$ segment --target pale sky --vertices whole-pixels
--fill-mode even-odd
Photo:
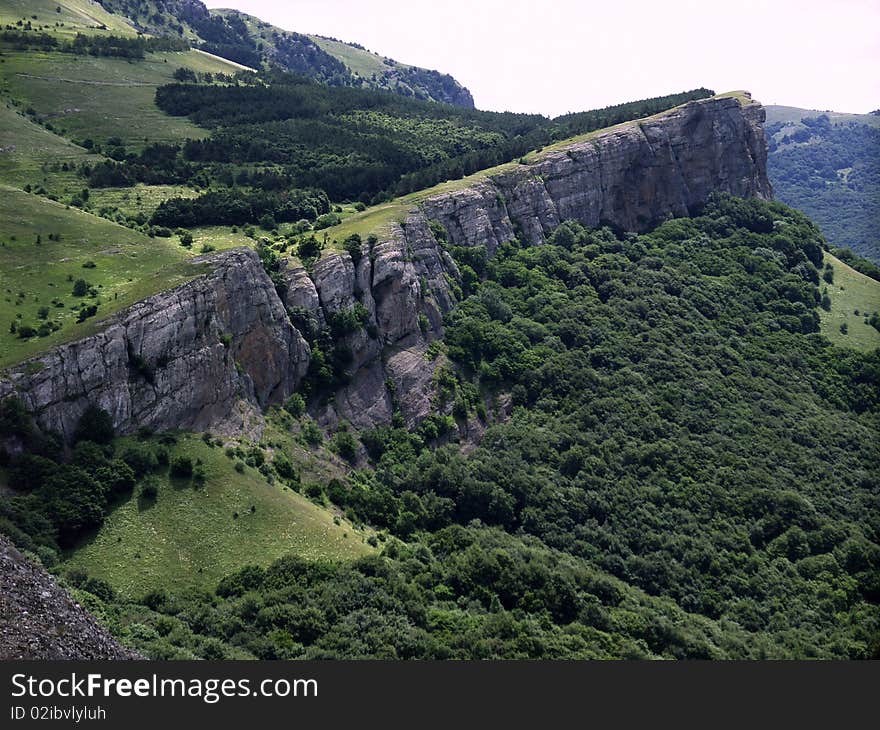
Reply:
[[[540,113],[550,116],[706,86],[719,92],[747,88],[760,102],[864,114],[880,106],[880,0],[732,0],[724,3],[689,0],[603,0],[596,2],[569,0],[442,0],[434,2],[419,0],[207,0],[208,7],[234,7],[287,30],[322,35],[355,42],[398,61],[450,73],[472,91],[478,109]]]

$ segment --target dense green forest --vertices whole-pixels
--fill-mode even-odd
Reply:
[[[489,657],[880,658],[880,497],[877,493],[880,352],[865,354],[834,347],[818,332],[823,236],[805,216],[781,204],[716,197],[696,217],[669,221],[641,236],[563,223],[542,247],[506,242],[490,260],[482,249],[448,247],[462,274],[459,303],[447,317],[445,337],[428,351],[431,358],[445,351],[452,364],[438,369],[436,412],[413,433],[401,421],[359,435],[372,464],[308,490],[309,498],[341,507],[350,519],[376,527],[381,555],[344,565],[289,558],[227,577],[210,593],[170,594],[159,590],[133,600],[118,598],[108,584],[78,572],[65,576],[87,607],[129,643],[152,657],[315,657],[484,658]],[[51,563],[59,550],[96,524],[153,471],[181,470],[196,481],[199,465],[178,463],[172,437],[117,448],[103,412],[89,411],[72,454],[64,456],[56,439],[36,433],[14,401],[5,402],[0,429],[25,437],[30,453],[6,457],[12,486],[34,490],[1,502],[0,529]],[[486,428],[479,442],[461,443],[468,419]],[[283,478],[270,463],[260,460],[267,478]],[[290,407],[290,418],[305,418],[300,407]],[[78,498],[56,500],[62,489]]]
[[[880,129],[859,123],[833,124],[826,115],[802,119],[794,125],[782,121],[768,126],[766,131],[769,142],[768,172],[778,199],[805,212],[819,225],[830,242],[835,246],[849,249],[861,256],[880,264]]]
[[[629,103],[551,120],[538,115],[486,112],[421,101],[386,92],[346,88],[330,88],[290,74],[276,73],[247,78],[235,85],[175,84],[158,89],[156,104],[169,115],[186,116],[213,131],[206,140],[190,140],[160,168],[133,156],[121,159],[115,175],[91,179],[92,185],[132,183],[139,181],[178,183],[206,177],[239,185],[264,185],[267,181],[276,186],[323,189],[333,201],[356,200],[368,203],[417,190],[512,160],[550,142],[658,112],[684,102],[709,96],[713,93],[704,89]]]

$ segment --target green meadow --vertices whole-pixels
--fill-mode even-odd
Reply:
[[[880,282],[862,274],[827,252],[824,260],[833,266],[834,279],[832,284],[822,284],[821,289],[826,287],[831,301],[831,311],[820,310],[822,333],[835,344],[868,352],[880,347],[880,332],[866,321],[872,313],[880,312]]]
[[[347,521],[278,482],[270,484],[258,470],[246,466],[240,474],[221,446],[209,446],[197,435],[181,434],[171,450],[172,459],[181,454],[202,462],[207,478],[202,486],[164,474],[156,478],[157,494],[154,500],[136,494],[114,508],[101,529],[70,553],[63,565],[64,569],[78,569],[106,581],[124,597],[137,598],[152,590],[163,589],[176,592],[198,589],[212,589],[220,578],[248,564],[266,565],[287,554],[297,554],[307,559],[350,560],[369,553],[372,549],[366,543],[368,532],[356,529]]]
[[[30,51],[22,52],[4,52],[0,73],[4,94],[18,101],[24,109],[32,109],[39,118],[70,139],[77,141],[89,139],[102,143],[113,137],[119,138],[129,150],[136,151],[153,142],[178,143],[190,138],[202,138],[208,133],[185,118],[165,115],[154,103],[157,87],[173,82],[173,72],[181,66],[200,72],[235,73],[237,66],[198,51],[151,53],[142,61],[102,57],[80,56],[55,52]]]

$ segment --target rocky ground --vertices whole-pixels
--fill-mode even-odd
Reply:
[[[63,590],[49,573],[23,556],[5,536],[0,535],[0,660],[38,659],[53,660],[123,660],[140,658],[136,653],[119,645],[104,628]]]

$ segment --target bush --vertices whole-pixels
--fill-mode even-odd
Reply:
[[[288,458],[283,454],[276,454],[273,460],[272,464],[276,473],[281,477],[287,479],[296,479],[298,475]]]
[[[342,221],[339,215],[335,213],[327,213],[318,217],[315,221],[313,226],[315,230],[320,230],[332,227],[337,225]]]
[[[126,447],[119,456],[134,472],[137,477],[142,477],[158,468],[159,463],[155,453],[149,447],[137,444],[133,444]]]
[[[302,435],[307,444],[314,446],[320,445],[323,441],[324,436],[322,431],[313,420],[309,419],[303,426],[302,431]]]
[[[296,418],[301,417],[305,411],[305,401],[301,394],[295,393],[288,398],[284,405],[284,409]]]
[[[80,278],[75,281],[72,291],[73,296],[80,297],[86,296],[88,293],[90,288],[90,284],[84,279]]]
[[[74,442],[89,441],[100,444],[109,444],[115,436],[112,418],[106,411],[94,405],[89,405],[81,417],[74,434]]]
[[[149,480],[142,485],[140,492],[140,496],[145,500],[153,502],[158,498],[158,487],[155,481]]]
[[[356,461],[357,457],[357,445],[355,440],[350,432],[341,430],[334,435],[333,442],[333,447],[337,454],[346,460],[352,463]]]
[[[171,460],[170,472],[172,476],[177,478],[188,479],[192,477],[194,466],[191,457],[184,455],[180,455]]]

